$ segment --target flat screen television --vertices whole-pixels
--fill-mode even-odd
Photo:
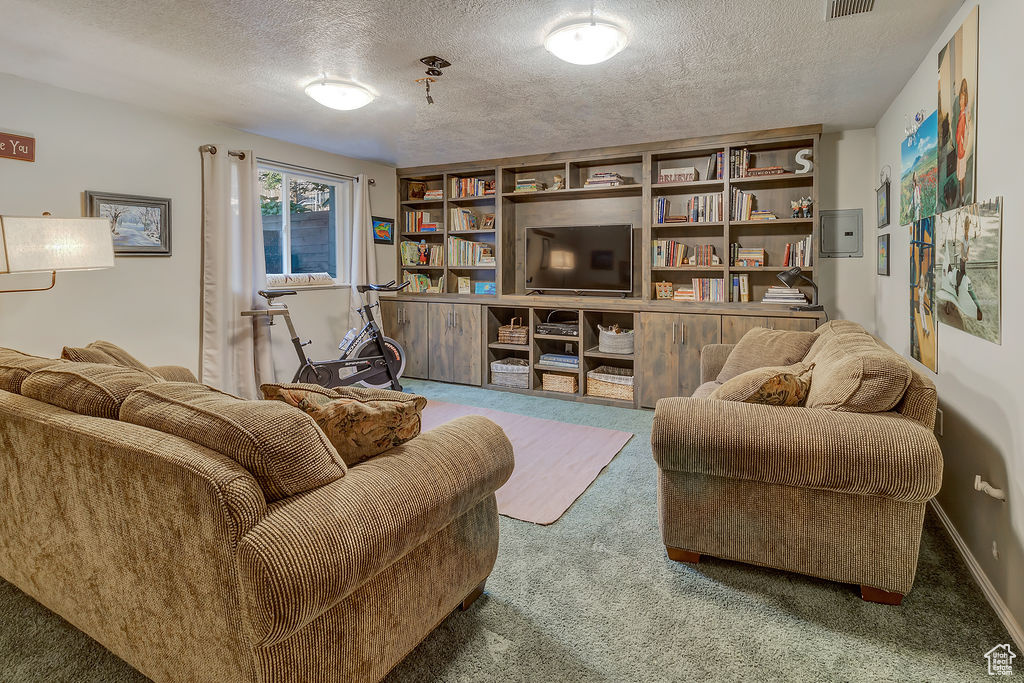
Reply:
[[[526,227],[526,290],[531,291],[554,291],[628,293],[632,291],[633,230],[631,224]]]

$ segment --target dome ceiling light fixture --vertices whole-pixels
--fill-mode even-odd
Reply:
[[[628,38],[621,28],[609,22],[597,21],[594,16],[594,10],[592,5],[590,21],[575,23],[556,29],[548,35],[544,42],[544,47],[559,59],[576,65],[591,65],[606,61],[621,51],[628,44]]]
[[[326,75],[306,86],[305,93],[310,97],[322,105],[337,110],[355,110],[367,105],[375,99],[375,95],[365,87],[352,82],[333,79],[328,79]]]

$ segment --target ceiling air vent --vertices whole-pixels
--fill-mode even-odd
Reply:
[[[825,17],[826,21],[837,19],[854,15],[871,12],[874,8],[875,0],[826,0]]]

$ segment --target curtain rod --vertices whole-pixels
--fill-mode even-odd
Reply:
[[[257,157],[257,162],[280,168],[284,170],[291,170],[299,172],[309,173],[314,175],[325,176],[353,181],[357,181],[359,177],[340,173],[329,172],[304,166],[277,161],[261,157]],[[368,182],[369,185],[375,185],[375,180],[369,177]]]
[[[199,149],[201,153],[217,154],[217,147],[208,143],[207,145],[202,145]],[[246,158],[245,152],[237,151],[233,151],[229,150],[227,155],[236,157],[242,160]]]

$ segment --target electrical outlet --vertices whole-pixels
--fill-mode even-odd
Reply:
[[[996,541],[992,541],[992,555],[995,560],[999,560],[999,553]]]
[[[944,417],[943,412],[941,408],[936,408],[936,413],[935,432],[939,437],[943,436],[944,421],[943,418]]]

